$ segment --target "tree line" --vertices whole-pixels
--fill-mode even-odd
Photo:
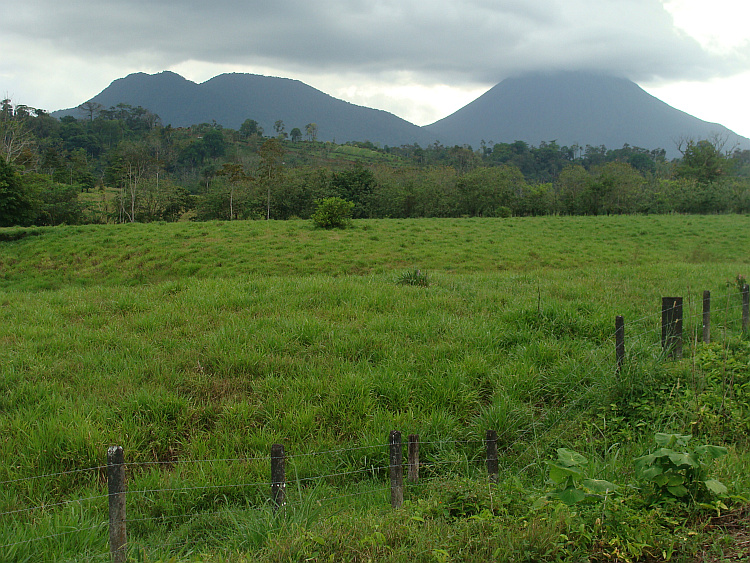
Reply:
[[[83,119],[69,116],[58,119],[41,110],[3,100],[0,107],[0,226],[48,225],[105,222],[310,218],[319,200],[337,196],[354,204],[354,218],[406,217],[517,216],[554,214],[705,213],[750,213],[750,152],[723,146],[722,139],[680,140],[681,158],[667,162],[664,149],[562,146],[552,140],[535,146],[522,142],[481,144],[479,148],[445,145],[381,147],[367,141],[339,145],[317,141],[318,126],[312,122],[287,134],[282,120],[275,122],[274,135],[266,136],[255,120],[247,119],[237,131],[209,122],[182,129],[163,125],[158,116],[142,108],[121,104],[107,109],[92,103],[82,104]]]

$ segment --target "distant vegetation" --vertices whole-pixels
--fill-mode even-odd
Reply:
[[[522,216],[559,214],[584,215],[650,213],[750,213],[750,151],[733,150],[720,140],[683,139],[679,147],[683,158],[668,163],[664,150],[626,146],[614,150],[601,146],[560,146],[554,140],[534,146],[521,142],[448,147],[440,144],[381,147],[365,140],[345,145],[316,141],[317,124],[286,124],[278,120],[270,137],[249,117],[238,131],[207,123],[177,129],[162,125],[158,116],[140,107],[121,104],[108,109],[92,103],[82,105],[86,118],[65,117],[58,121],[45,111],[3,101],[0,110],[0,226],[195,220],[268,218],[272,219],[311,218],[320,199],[338,197],[354,203],[353,218],[463,217]]]

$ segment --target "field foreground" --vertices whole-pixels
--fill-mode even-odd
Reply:
[[[741,330],[742,303],[737,279],[750,274],[750,216],[632,217],[403,220],[356,221],[353,229],[323,232],[302,221],[87,226],[0,231],[0,449],[0,549],[9,561],[107,560],[106,447],[122,445],[128,466],[128,557],[138,561],[363,560],[471,561],[692,560],[742,554],[730,537],[709,548],[728,514],[741,514],[749,493],[747,432],[750,427],[750,343]],[[637,473],[634,459],[656,449],[655,432],[694,437],[685,445],[671,444],[677,456],[707,443],[727,448],[689,473],[673,468],[671,492]],[[387,436],[392,429],[420,435],[420,483],[406,486],[404,507],[389,508]],[[665,360],[660,348],[662,296],[684,297],[684,360]],[[273,443],[285,445],[288,505],[276,514],[269,506],[269,452]],[[488,484],[483,439],[487,430],[497,430],[501,457],[498,483]],[[615,316],[625,318],[626,356],[622,371],[615,375]],[[712,344],[700,344],[703,290],[712,295]],[[600,481],[618,486],[598,490]]]

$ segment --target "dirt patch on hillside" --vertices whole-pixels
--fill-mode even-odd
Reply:
[[[695,561],[706,563],[723,563],[743,561],[750,561],[750,506],[744,506],[713,518],[706,524],[706,531],[712,535],[713,541],[702,546],[700,552],[696,554]]]

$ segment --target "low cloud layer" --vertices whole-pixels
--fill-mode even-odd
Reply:
[[[249,72],[272,73],[315,82],[314,76],[326,77],[339,91],[356,78],[367,84],[474,89],[495,84],[507,76],[527,71],[568,69],[608,71],[637,81],[701,80],[730,75],[748,68],[748,42],[722,50],[707,48],[679,27],[661,0],[432,0],[367,0],[278,0],[274,2],[217,0],[213,2],[190,0],[72,0],[40,0],[16,6],[14,14],[0,21],[0,47],[5,55],[0,63],[0,80],[11,83],[26,71],[40,80],[75,72],[67,80],[84,82],[112,72],[105,84],[133,70],[177,69],[192,64],[221,68],[236,67]]]

